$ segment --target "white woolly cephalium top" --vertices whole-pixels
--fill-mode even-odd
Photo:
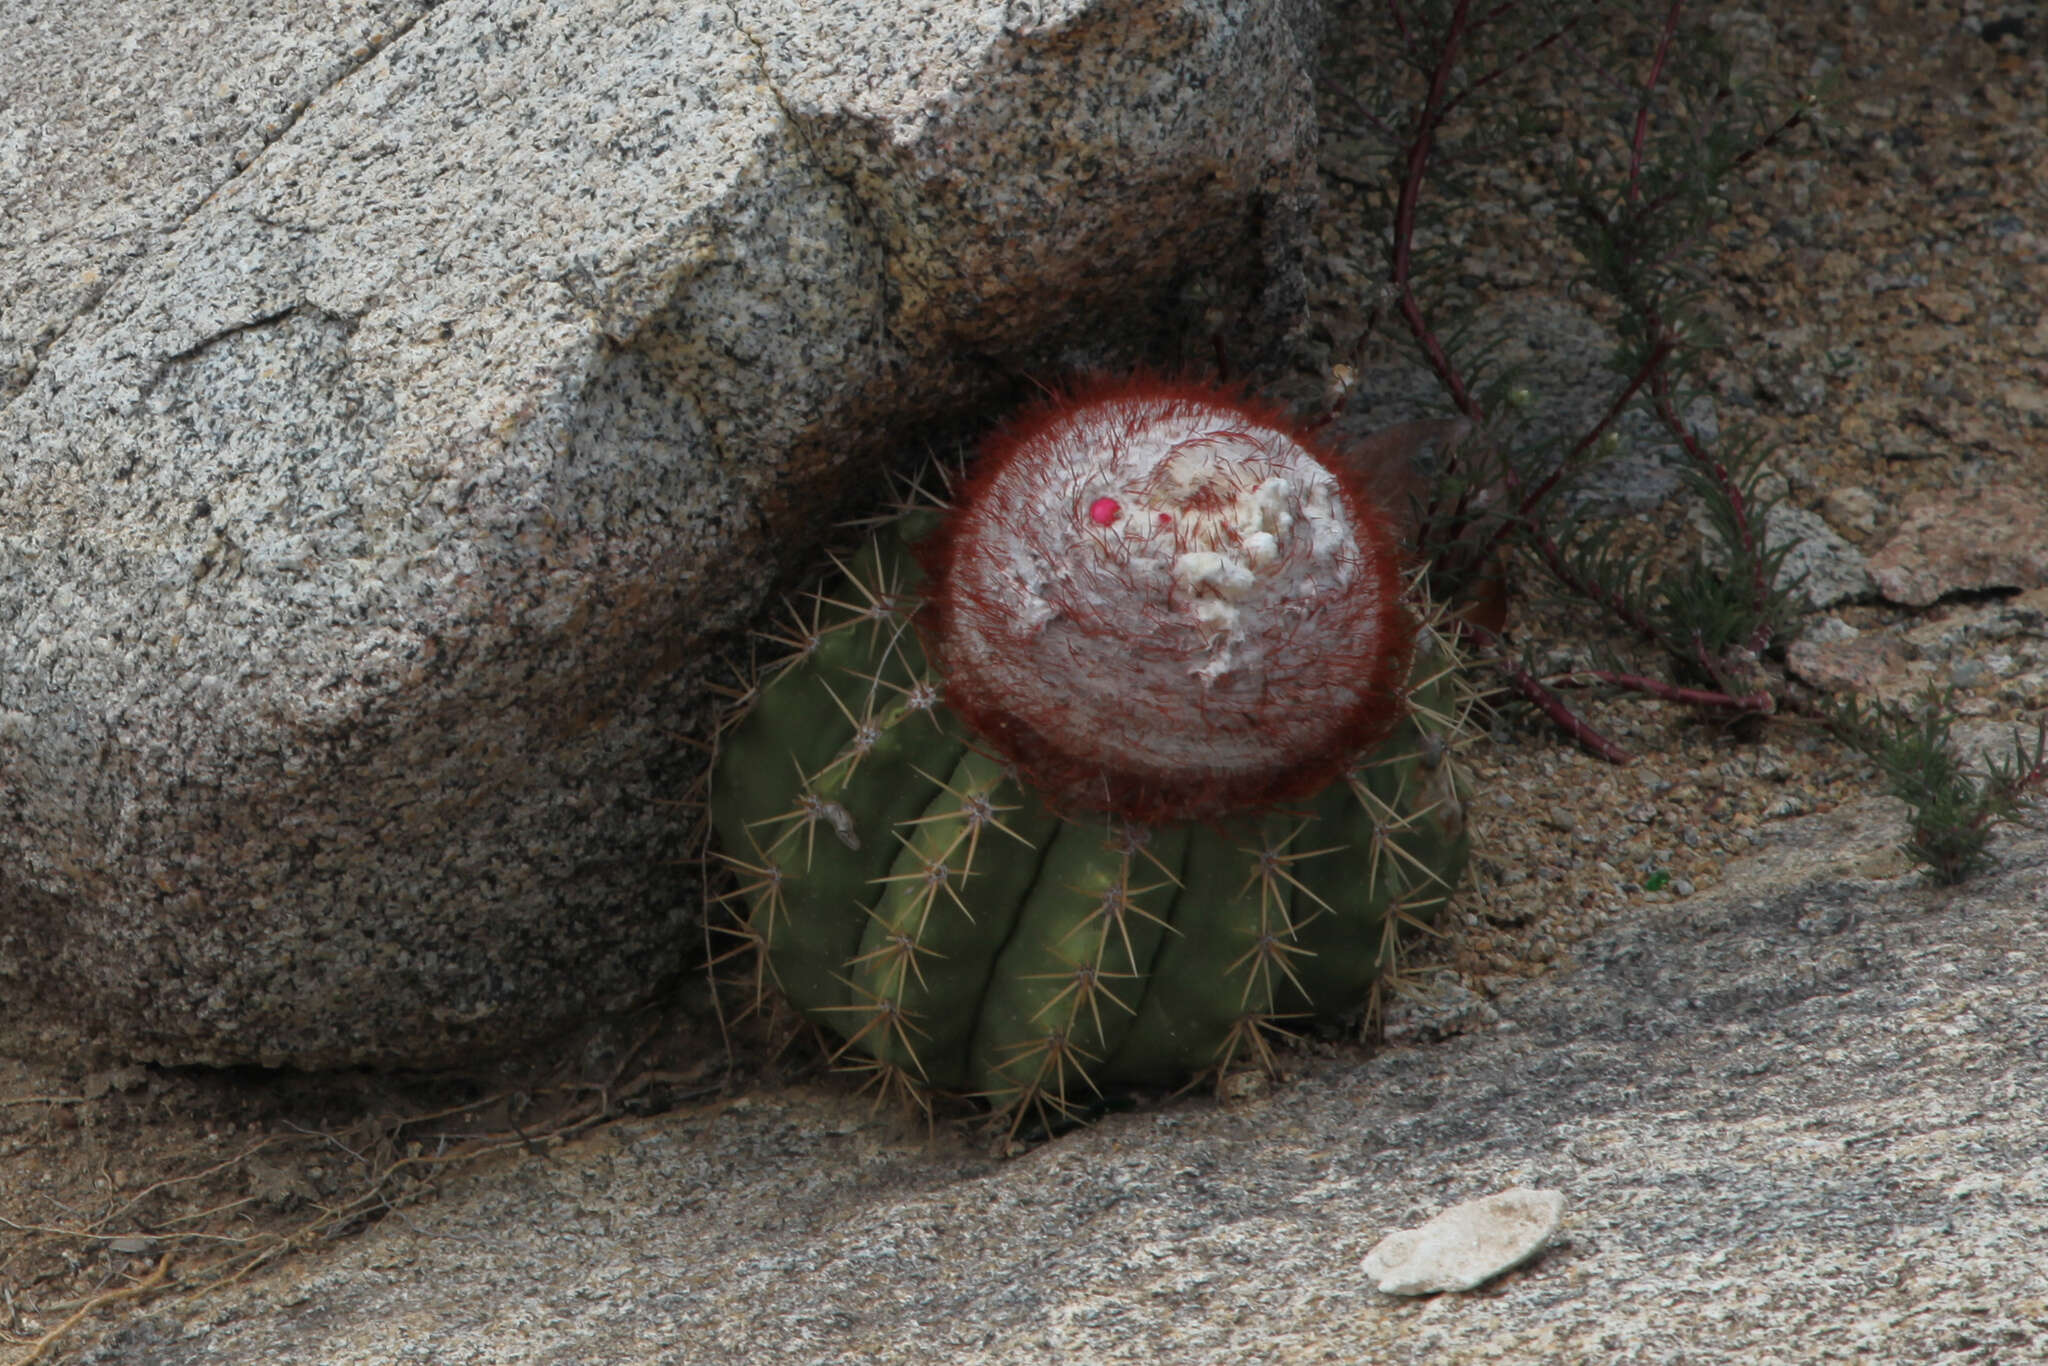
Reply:
[[[1385,523],[1288,424],[1190,386],[1136,384],[1069,407],[1025,429],[959,512],[943,594],[941,645],[949,692],[963,697],[970,720],[994,707],[1001,718],[986,730],[1020,729],[1078,762],[1094,756],[1108,768],[1177,777],[1268,771],[1350,738],[1363,708],[1386,704],[1386,655],[1406,653],[1408,637]]]

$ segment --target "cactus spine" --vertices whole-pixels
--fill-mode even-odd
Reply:
[[[713,775],[713,829],[739,884],[730,899],[772,986],[840,1040],[839,1058],[908,1088],[978,1093],[1002,1113],[1070,1114],[1112,1084],[1173,1083],[1247,1059],[1270,1063],[1265,1034],[1274,1024],[1355,1010],[1398,956],[1401,926],[1428,927],[1460,879],[1468,848],[1454,747],[1461,708],[1447,649],[1428,631],[1415,647],[1388,519],[1345,458],[1271,412],[1198,386],[1139,381],[1094,386],[1029,416],[994,439],[953,508],[912,512],[881,528],[798,613],[789,651],[723,741]]]

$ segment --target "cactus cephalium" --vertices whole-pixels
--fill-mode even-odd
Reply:
[[[1427,631],[1420,649],[1403,602],[1394,528],[1354,458],[1273,411],[1199,384],[1138,380],[1096,383],[1046,403],[993,438],[947,510],[910,510],[878,531],[799,612],[790,656],[754,689],[750,709],[724,736],[712,781],[713,829],[741,884],[732,896],[768,983],[841,1040],[840,1057],[910,1086],[980,1094],[1001,1112],[1068,1112],[1111,1083],[1175,1083],[1246,1057],[1269,1060],[1263,1031],[1275,1022],[1333,1016],[1358,1007],[1395,955],[1402,925],[1428,925],[1461,876],[1468,847],[1451,747],[1457,726],[1448,654]]]

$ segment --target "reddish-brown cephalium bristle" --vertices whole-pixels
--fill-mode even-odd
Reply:
[[[1110,811],[1137,821],[1208,820],[1316,792],[1397,722],[1413,631],[1401,601],[1400,553],[1391,515],[1372,498],[1370,474],[1329,437],[1313,434],[1272,407],[1208,384],[1141,377],[1093,380],[1044,402],[991,437],[945,526],[924,552],[933,587],[923,624],[944,676],[947,702],[995,749],[1013,761],[1056,808]]]

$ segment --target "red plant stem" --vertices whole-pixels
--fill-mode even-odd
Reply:
[[[1477,426],[1484,425],[1485,413],[1450,360],[1423,315],[1412,289],[1413,249],[1417,207],[1437,133],[1442,124],[1458,50],[1469,26],[1470,0],[1457,0],[1447,25],[1424,105],[1416,118],[1394,216],[1393,257],[1388,280],[1397,292],[1399,312],[1430,366],[1460,412]]]
[[[1637,392],[1657,374],[1676,347],[1675,340],[1665,337],[1659,339],[1644,363],[1614,399],[1596,425],[1587,431],[1566,454],[1558,470],[1553,472],[1538,489],[1538,497],[1547,492],[1570,462],[1591,448],[1620,417]]]
[[[1807,122],[1818,102],[1816,97],[1809,93],[1804,106],[1786,117],[1770,131],[1730,159],[1725,169],[1728,174],[1738,171],[1764,152],[1773,147],[1795,128]],[[1644,218],[1658,211],[1678,196],[1681,190],[1674,188],[1643,205],[1641,212]]]
[[[1633,206],[1638,202],[1643,158],[1647,143],[1651,105],[1675,40],[1679,16],[1683,8],[1683,0],[1673,0],[1667,10],[1664,27],[1650,70],[1644,81],[1631,140],[1630,161],[1626,184],[1626,202]]]
[[[1415,299],[1404,281],[1399,304],[1399,311],[1428,361],[1459,411],[1476,424],[1485,422],[1484,410],[1467,388],[1425,320]]]
[[[1467,84],[1465,88],[1449,99],[1440,114],[1439,122],[1471,95],[1526,62],[1537,53],[1559,42],[1578,26],[1584,15],[1572,19],[1555,31],[1518,52],[1512,60],[1504,63]],[[1517,8],[1516,3],[1501,4],[1483,18],[1482,24],[1490,23]]]
[[[1645,361],[1601,417],[1544,478],[1525,490],[1513,467],[1503,466],[1502,479],[1516,509],[1493,529],[1476,558],[1482,560],[1518,529],[1525,529],[1553,575],[1568,588],[1603,608],[1652,644],[1669,647],[1654,623],[1641,609],[1570,572],[1557,541],[1534,526],[1532,516],[1569,469],[1616,421],[1646,385],[1659,420],[1674,434],[1688,458],[1726,492],[1739,542],[1750,563],[1752,600],[1759,608],[1769,600],[1762,562],[1741,490],[1722,461],[1709,454],[1678,414],[1666,365],[1680,341],[1653,304],[1631,299],[1640,310],[1653,343]],[[1429,325],[1413,290],[1414,238],[1418,205],[1439,132],[1451,112],[1474,92],[1569,34],[1577,18],[1453,94],[1450,87],[1460,48],[1473,29],[1470,0],[1457,0],[1446,24],[1423,106],[1414,119],[1395,211],[1389,277],[1403,322],[1456,408],[1477,427],[1483,427],[1486,414]],[[1631,756],[1575,714],[1559,697],[1508,656],[1498,635],[1472,622],[1460,622],[1461,634],[1494,649],[1495,663],[1512,687],[1588,751],[1616,765],[1631,762]],[[1635,217],[1646,217],[1662,208],[1672,193],[1646,204],[1641,197],[1653,102],[1675,48],[1684,0],[1670,0],[1651,65],[1643,80],[1632,129],[1624,201]],[[1771,713],[1776,701],[1766,689],[1747,694],[1679,687],[1640,675],[1595,670],[1584,675],[1681,705],[1749,713]],[[1744,165],[1807,116],[1802,109],[1732,161],[1731,169]],[[1414,43],[1413,33],[1399,0],[1387,0],[1388,12],[1405,45]],[[1725,671],[1696,638],[1695,651],[1707,675],[1720,683]],[[1746,646],[1755,654],[1769,643],[1770,627],[1761,621]],[[1485,14],[1482,25],[1513,11],[1519,0],[1504,0]],[[2026,781],[2048,777],[2048,763]]]
[[[1480,557],[1491,553],[1519,526],[1533,527],[1529,520],[1530,516],[1571,467],[1572,462],[1592,447],[1621,416],[1638,391],[1659,371],[1676,346],[1675,340],[1665,337],[1659,339],[1645,362],[1615,398],[1597,423],[1580,437],[1552,471],[1521,497],[1514,517],[1505,519],[1496,527],[1482,549]],[[1503,461],[1502,478],[1510,497],[1521,492],[1521,481],[1512,468]],[[1549,541],[1540,533],[1536,533],[1539,541]],[[1552,542],[1549,549],[1554,554],[1556,547]]]
[[[2048,780],[2048,717],[2044,717],[2038,724],[2035,753],[2036,759],[2026,772],[2015,777],[2008,789],[2008,795],[2015,800],[2023,799],[2027,789]],[[2023,750],[2019,756],[2024,759]]]
[[[1712,476],[1729,500],[1731,513],[1743,553],[1749,564],[1751,601],[1760,619],[1746,647],[1758,653],[1769,643],[1769,631],[1762,609],[1769,599],[1769,586],[1764,577],[1764,559],[1739,484],[1733,479],[1724,462],[1707,452],[1676,410],[1668,376],[1658,372],[1650,381],[1653,406],[1661,421],[1676,436],[1689,459]],[[1653,311],[1648,315],[1655,334],[1664,334],[1663,319]]]
[[[1608,592],[1599,584],[1587,581],[1574,573],[1564,561],[1561,549],[1547,533],[1535,532],[1533,538],[1535,546],[1553,575],[1568,589],[1608,611],[1649,643],[1666,648],[1664,636],[1646,614],[1618,595]]]
[[[2048,717],[2043,717],[2038,726],[2034,761],[2024,773],[2017,773],[2008,782],[1998,783],[1995,772],[1983,791],[1991,800],[1980,800],[1969,822],[1971,828],[1981,830],[2007,818],[1999,809],[2014,810],[2028,801],[2028,790],[2048,778]],[[2021,761],[2026,758],[2023,750],[2017,756]]]
[[[1768,600],[1769,587],[1764,578],[1764,566],[1739,485],[1732,479],[1724,462],[1709,455],[1677,413],[1668,378],[1659,365],[1651,367],[1649,381],[1653,405],[1661,421],[1679,440],[1689,459],[1712,476],[1728,497],[1735,528],[1751,570],[1750,599],[1760,619],[1745,647],[1758,654],[1769,642],[1769,628],[1761,610]],[[1652,65],[1644,80],[1631,141],[1626,200],[1632,206],[1638,206],[1643,155],[1647,145],[1651,104],[1674,44],[1684,0],[1671,0]],[[1676,344],[1658,310],[1644,308],[1651,335],[1659,339],[1660,357]],[[1806,115],[1803,109],[1788,119],[1756,145],[1746,149],[1730,166],[1739,167]],[[1703,666],[1718,680],[1720,673],[1702,647],[1695,646]],[[1661,207],[1662,201],[1641,208],[1645,216]]]
[[[1508,655],[1499,636],[1477,623],[1461,620],[1459,624],[1461,636],[1469,637],[1494,652],[1493,662],[1515,690],[1537,708],[1584,749],[1605,761],[1620,766],[1632,762],[1632,756],[1573,712],[1566,703]]]
[[[1725,680],[1722,666],[1724,660],[1709,655],[1701,632],[1696,627],[1691,634],[1691,643],[1694,660],[1705,674],[1718,686],[1725,690]]]
[[[1579,678],[1589,678],[1674,703],[1708,709],[1771,714],[1776,711],[1775,699],[1767,690],[1741,696],[1708,690],[1679,687],[1644,675],[1597,669],[1573,670],[1559,686],[1575,684]]]
[[[1387,9],[1397,33],[1405,46],[1413,40],[1406,16],[1398,0],[1387,0]]]
[[[1396,206],[1390,282],[1398,292],[1398,309],[1408,330],[1459,411],[1478,426],[1485,422],[1485,414],[1435,335],[1412,291],[1413,239],[1421,191],[1438,131],[1453,108],[1473,91],[1565,36],[1579,21],[1575,19],[1522,52],[1514,62],[1495,69],[1453,96],[1448,91],[1459,48],[1471,27],[1469,0],[1459,0],[1448,22],[1423,109],[1417,115],[1405,162],[1405,171]],[[1517,513],[1494,528],[1479,556],[1493,552],[1554,488],[1574,460],[1605,434],[1643,385],[1670,356],[1676,342],[1664,337],[1596,425],[1582,435],[1555,469],[1526,493],[1512,467],[1501,471],[1509,494],[1520,498]],[[1397,0],[1388,0],[1389,13],[1405,41],[1410,31]],[[1486,15],[1488,21],[1501,17],[1516,6],[1502,3]],[[1666,43],[1676,22],[1677,3],[1667,18]],[[1660,48],[1658,66],[1651,79],[1660,79],[1664,53]]]

